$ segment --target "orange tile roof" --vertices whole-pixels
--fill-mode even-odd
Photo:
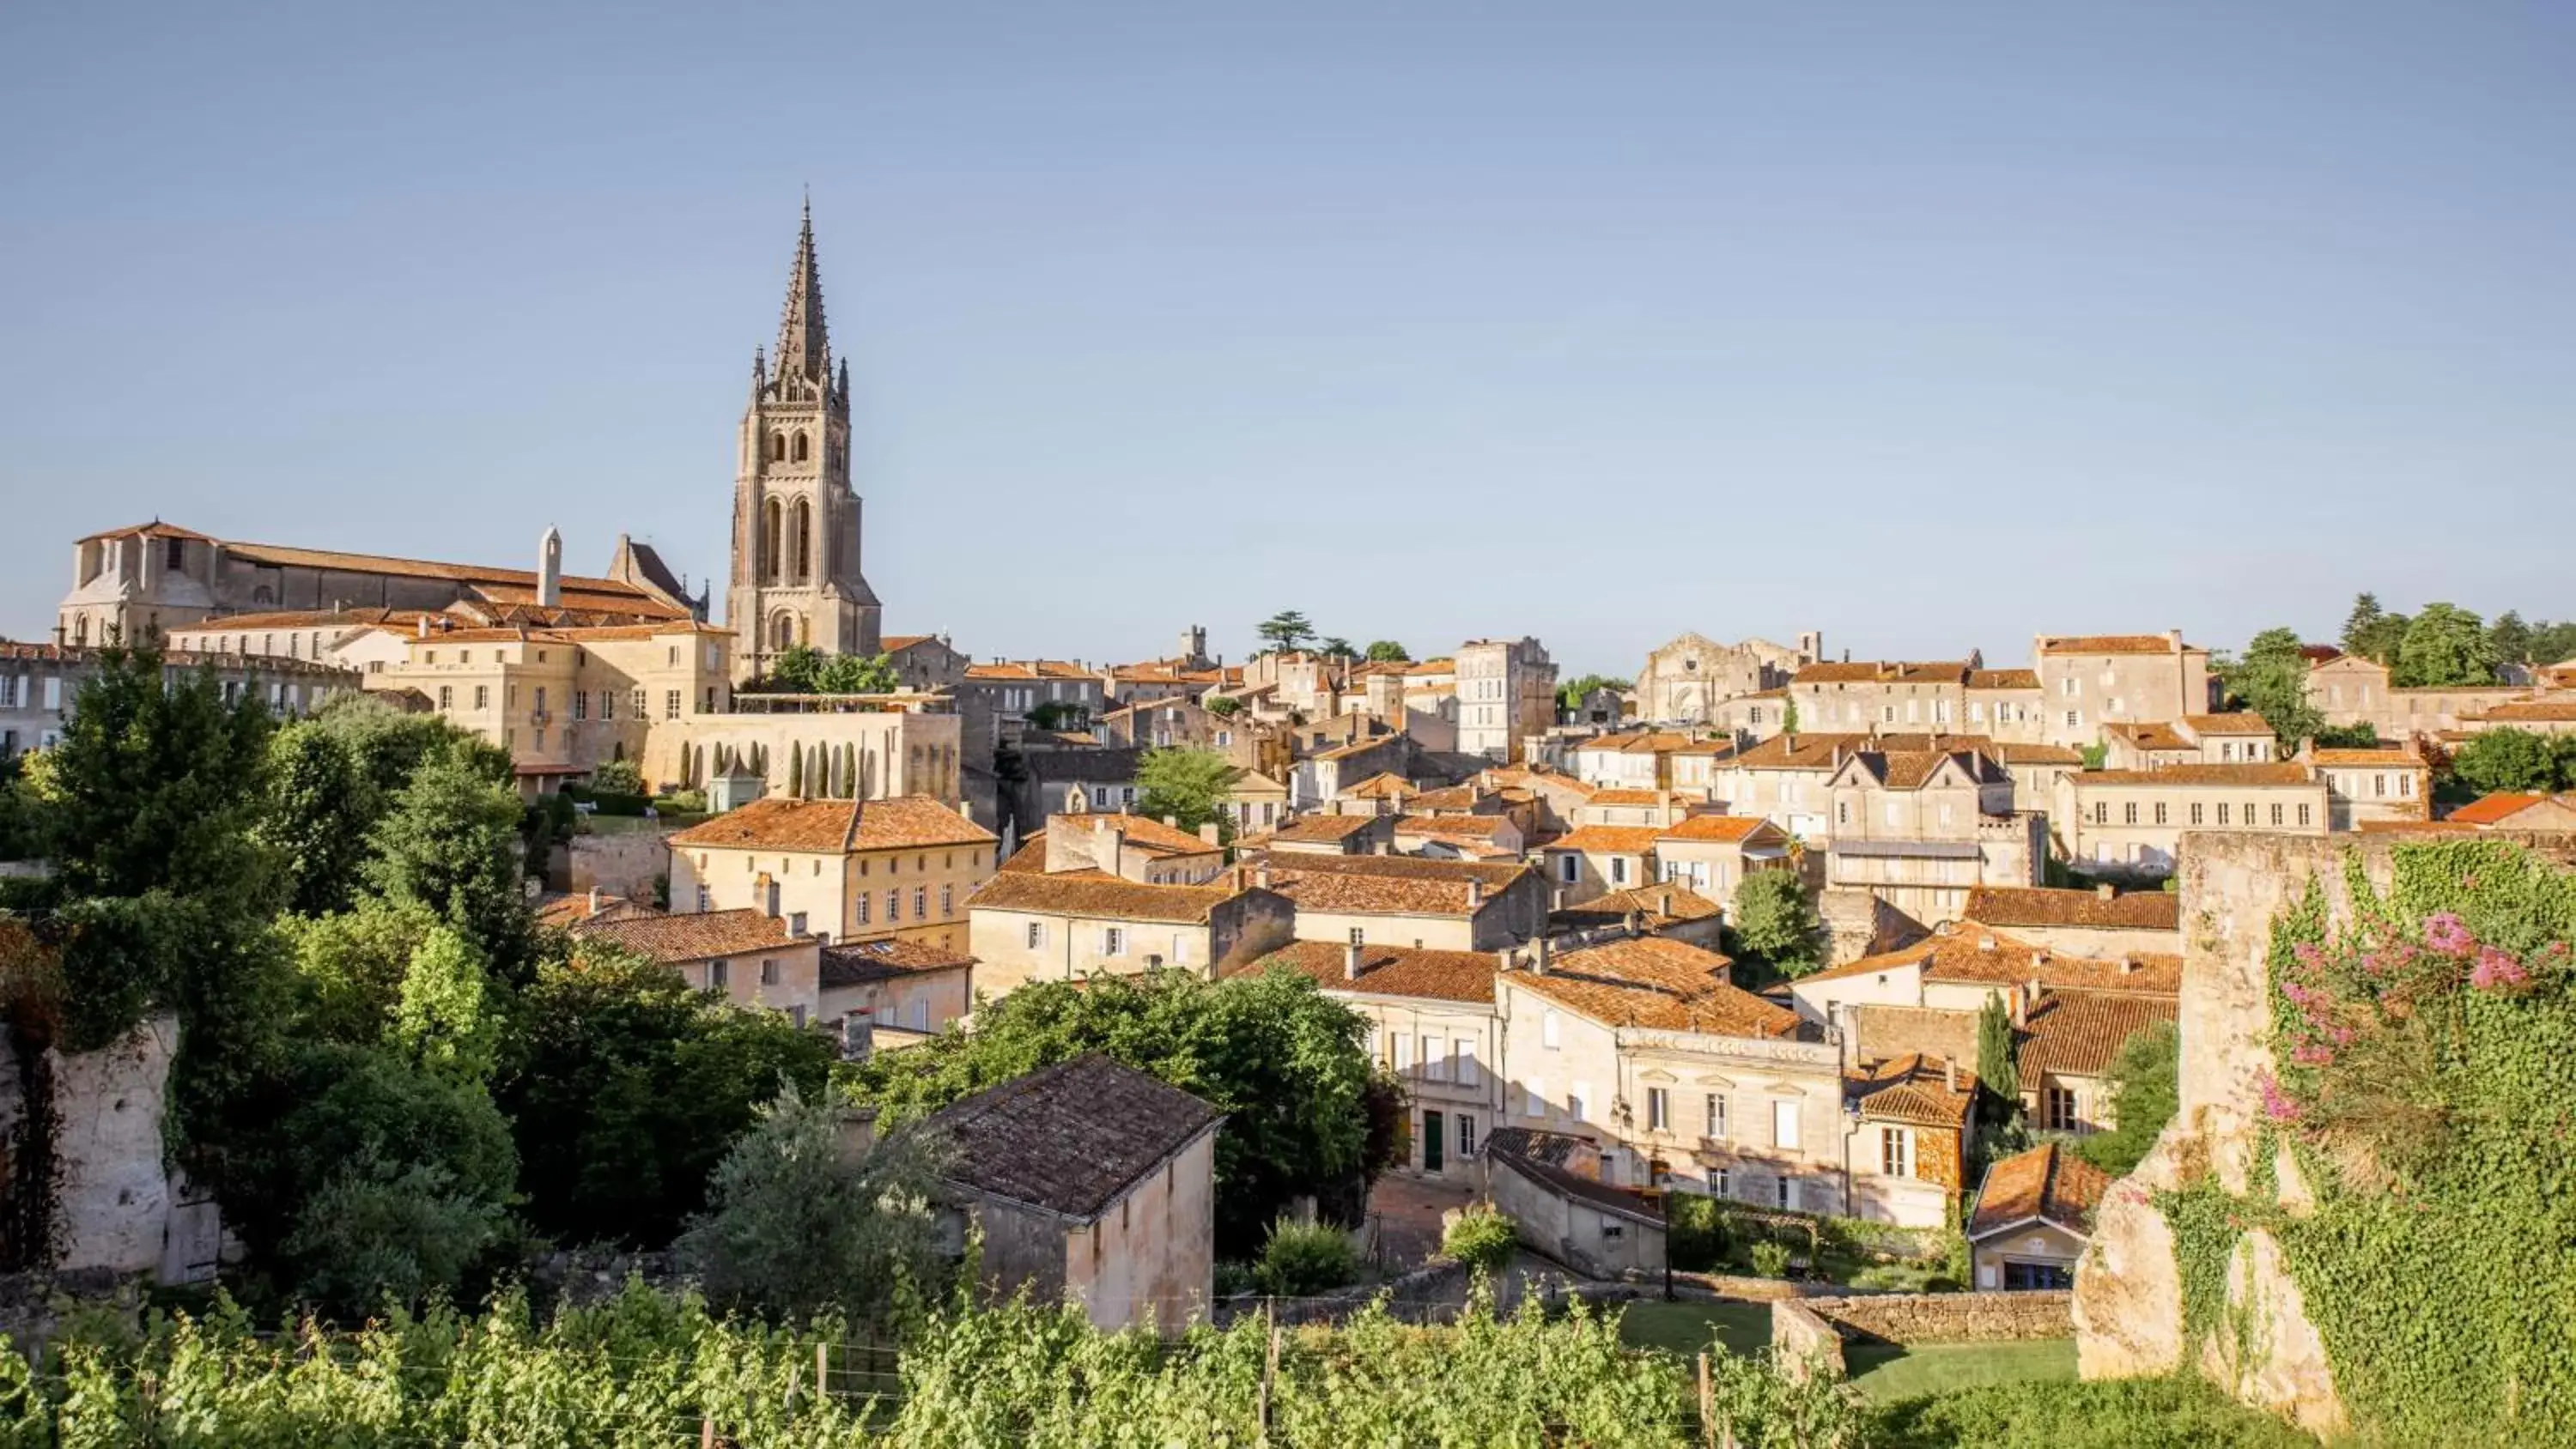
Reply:
[[[2397,749],[2321,749],[2313,752],[2312,763],[2323,766],[2360,767],[2419,770],[2429,769],[2429,764],[2420,757]]]
[[[820,963],[820,985],[827,987],[846,987],[876,980],[923,976],[947,971],[972,969],[979,958],[923,942],[893,938],[883,938],[822,947]]]
[[[2162,722],[2138,723],[2122,722],[2104,726],[2107,732],[2142,750],[2167,752],[2198,751],[2197,743],[2182,736],[2173,724]]]
[[[1938,933],[1898,950],[1865,957],[1798,978],[1795,987],[1921,966],[1926,980],[2012,986],[2038,979],[2045,987],[2123,991],[2175,996],[2180,988],[2181,957],[2164,953],[2128,953],[2128,962],[2071,956],[2038,947],[1999,931],[1963,926],[1944,934]]]
[[[2172,639],[2162,634],[2116,635],[2042,637],[2039,643],[2040,653],[2047,654],[2097,655],[2114,654],[2160,654],[2174,651],[2177,647]]]
[[[1242,893],[1227,884],[1197,886],[1144,884],[1093,872],[1058,873],[1007,872],[994,875],[966,899],[968,908],[1189,924],[1206,922],[1215,908]]]
[[[2566,722],[2576,720],[2576,698],[2553,698],[2502,703],[2489,707],[2479,718],[2490,721]]]
[[[1911,1053],[1844,1077],[1844,1100],[1865,1120],[1894,1121],[1954,1128],[1965,1126],[1976,1100],[1976,1078],[1973,1072],[1960,1067],[1953,1077],[1946,1059],[1919,1053]]]
[[[1296,843],[1331,843],[1343,841],[1370,830],[1381,817],[1372,815],[1309,814],[1282,826],[1272,833],[1271,839]]]
[[[1966,686],[1973,690],[2000,690],[2004,689],[2035,690],[2041,687],[2036,671],[2028,669],[1983,669],[1970,671]]]
[[[2273,727],[2257,712],[2246,710],[2217,714],[2186,714],[2180,722],[2198,735],[2228,735],[2259,736],[2275,734]]]
[[[75,540],[80,543],[135,536],[154,538],[177,538],[193,541],[213,541],[210,536],[155,519],[148,523],[103,531]]]
[[[1994,758],[2006,765],[2054,765],[2081,766],[2084,757],[2081,752],[2070,747],[2035,744],[1998,742],[1985,747]]]
[[[1839,758],[1871,744],[1873,737],[1863,733],[1804,732],[1796,734],[1781,734],[1762,741],[1725,762],[1728,768],[1828,770],[1839,767]]]
[[[1342,795],[1349,798],[1391,798],[1400,800],[1422,793],[1418,788],[1392,772],[1382,772],[1343,790]]]
[[[1665,793],[1650,789],[1614,788],[1601,788],[1594,792],[1589,803],[1604,806],[1652,806],[1664,803],[1669,797]]]
[[[1797,1014],[1731,984],[1727,976],[1731,965],[1728,957],[1664,937],[1647,936],[1611,941],[1555,956],[1545,972],[1513,973],[1513,984],[1570,1007],[1604,1024],[1742,1037],[1794,1038],[1800,1029]]]
[[[671,836],[673,847],[839,853],[991,843],[998,837],[932,796],[916,795],[873,801],[799,800],[767,796]]]
[[[1191,832],[1149,817],[1120,812],[1087,812],[1049,816],[1049,829],[1066,827],[1095,830],[1105,825],[1120,830],[1130,845],[1169,854],[1217,853],[1221,847]],[[1030,835],[1032,841],[1041,840],[1047,831],[1041,830]]]
[[[213,631],[278,630],[398,625],[415,625],[419,618],[453,617],[415,609],[367,608],[363,609],[282,611],[223,615],[171,627],[166,632],[172,636]]]
[[[1857,761],[1885,788],[1893,790],[1918,790],[1929,784],[1947,763],[1956,762],[1972,783],[1991,783],[2001,778],[1978,750],[1899,750],[1857,751],[1848,759]]]
[[[2179,894],[2159,890],[2131,891],[2104,898],[2095,890],[2001,887],[1973,888],[1961,913],[1964,918],[1989,927],[2056,926],[2163,931],[2179,931]]]
[[[1507,817],[1496,815],[1447,814],[1443,815],[1409,815],[1398,817],[1393,831],[1398,835],[1480,837],[1492,837],[1502,827],[1510,823]]]
[[[1493,1003],[1497,959],[1484,953],[1401,948],[1378,945],[1361,947],[1360,975],[1355,981],[1346,975],[1348,947],[1342,943],[1301,941],[1225,972],[1227,976],[1255,975],[1274,969],[1285,969],[1307,976],[1327,990],[1386,996],[1413,997],[1482,1005]]]
[[[1657,839],[1664,833],[1662,828],[1651,826],[1615,826],[1588,824],[1579,827],[1547,844],[1546,849],[1591,853],[1641,855],[1650,854]]]
[[[674,915],[639,911],[606,912],[570,924],[566,929],[579,941],[597,941],[621,947],[665,964],[708,959],[783,947],[800,942],[779,919],[748,908]]]
[[[1550,913],[1552,918],[1587,921],[1597,925],[1615,924],[1634,911],[1650,929],[1659,930],[1673,925],[1709,919],[1722,914],[1721,904],[1677,882],[1635,887],[1608,893]]]
[[[2543,794],[2503,792],[2494,792],[2454,809],[2442,818],[2442,823],[2470,826],[2495,824],[2523,811],[2550,801],[2553,797]]]
[[[445,563],[390,556],[229,541],[224,549],[233,558],[275,565],[441,579],[460,583],[514,586],[534,590],[541,581],[534,570]],[[631,598],[640,606],[661,610],[669,607],[639,587],[616,580],[567,574],[558,577],[562,591]]]
[[[1991,1165],[1966,1230],[1972,1240],[2040,1219],[2078,1235],[2090,1235],[2094,1212],[2112,1181],[2107,1173],[2048,1142]]]
[[[1743,841],[1764,830],[1770,824],[1764,817],[1703,813],[1689,816],[1661,830],[1658,839],[1728,843]]]
[[[2130,785],[2153,784],[2181,786],[2282,786],[2314,783],[2307,767],[2296,763],[2281,762],[2275,763],[2197,763],[2172,765],[2152,770],[2088,770],[2070,777],[2080,785]]]
[[[1854,661],[1819,663],[1801,667],[1793,677],[1793,685],[1846,683],[1963,683],[1971,672],[1969,664],[1963,661]]]
[[[2178,998],[2129,992],[2073,990],[2046,992],[2028,1014],[2027,1026],[2016,1032],[2015,1060],[2022,1080],[2035,1087],[2046,1075],[2103,1077],[2124,1044],[2135,1035],[2178,1020]]]

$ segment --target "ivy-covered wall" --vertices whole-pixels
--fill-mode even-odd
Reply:
[[[2186,1054],[2236,1054],[2204,1096],[2138,1181],[2168,1237],[2178,1290],[2183,1362],[2245,1387],[2303,1340],[2321,1356],[2342,1415],[2364,1439],[2403,1444],[2576,1444],[2576,963],[2576,878],[2553,843],[2476,839],[2339,845],[2294,882],[2263,940],[2230,940],[2214,904],[2193,955],[2260,952],[2262,1007],[2244,1041],[2192,1041],[2186,1008]],[[2293,1312],[2249,1289],[2266,1271],[2287,1275]]]

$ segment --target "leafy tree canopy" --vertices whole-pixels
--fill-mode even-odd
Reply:
[[[2552,737],[2517,729],[2492,729],[2476,734],[2453,753],[2450,768],[2455,779],[2483,794],[2497,791],[2551,793],[2576,786],[2576,737]]]
[[[1366,645],[1365,658],[1373,662],[1409,662],[1412,656],[1400,642],[1381,638]]]
[[[1085,982],[1035,984],[978,1006],[975,1032],[945,1034],[903,1052],[880,1054],[856,1069],[851,1084],[859,1100],[884,1107],[894,1121],[914,1117],[991,1086],[1094,1050],[1201,1097],[1229,1115],[1216,1147],[1217,1223],[1220,1253],[1242,1257],[1260,1246],[1269,1225],[1298,1195],[1345,1202],[1387,1163],[1371,1154],[1370,1107],[1376,1085],[1361,1045],[1365,1025],[1356,1014],[1321,994],[1309,978],[1283,970],[1211,981],[1175,969],[1134,978],[1096,976]]]
[[[1142,757],[1137,770],[1138,797],[1134,813],[1154,819],[1173,818],[1182,829],[1193,830],[1215,821],[1223,830],[1231,824],[1231,814],[1225,808],[1227,796],[1243,772],[1217,751],[1187,747],[1151,749]]]
[[[1585,675],[1562,684],[1558,691],[1558,700],[1561,708],[1571,711],[1580,707],[1585,697],[1598,688],[1624,692],[1632,687],[1632,682],[1627,679],[1594,673]]]
[[[2123,1044],[2108,1071],[2108,1090],[2114,1127],[2079,1140],[2074,1149],[2078,1155],[2116,1177],[2132,1172],[2178,1109],[2179,1032],[2169,1023],[2136,1034]]]
[[[1780,977],[1796,977],[1816,970],[1823,962],[1823,925],[1812,900],[1795,870],[1772,869],[1749,872],[1739,884],[1733,901],[1733,948],[1737,954],[1751,958]]]
[[[2425,687],[2489,684],[2495,682],[2498,656],[2479,616],[2448,603],[2430,603],[2406,625],[2390,675],[2392,686]]]
[[[2407,628],[2406,616],[2385,611],[2374,594],[2366,592],[2357,596],[2340,637],[2342,651],[2394,668],[2400,645]]]
[[[2302,651],[2302,642],[2292,629],[2275,627],[2256,634],[2240,657],[2216,661],[2214,668],[2230,695],[2246,708],[2262,716],[2286,751],[2294,749],[2324,726],[2323,716],[2307,700],[2307,678],[2310,666]]]
[[[1292,609],[1280,611],[1256,626],[1256,634],[1264,640],[1270,651],[1293,652],[1316,634],[1313,625],[1301,612]]]
[[[395,905],[416,906],[459,930],[497,968],[523,978],[534,921],[521,884],[519,859],[522,806],[514,791],[490,780],[459,754],[436,754],[424,761],[395,797],[371,838],[373,854],[361,874],[376,893]]]
[[[1332,636],[1321,639],[1317,646],[1317,652],[1327,658],[1342,660],[1350,660],[1358,657],[1358,652],[1348,639],[1338,636]]]

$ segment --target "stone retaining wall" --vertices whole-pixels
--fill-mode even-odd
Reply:
[[[2072,1337],[2071,1293],[2064,1291],[2035,1291],[1853,1296],[1805,1299],[1802,1305],[1845,1337],[1904,1345],[1934,1342],[1996,1342]]]
[[[1807,1302],[1782,1298],[1771,1304],[1771,1344],[1774,1362],[1787,1374],[1801,1378],[1818,1372],[1833,1378],[1843,1378],[1846,1368],[1841,1335]]]

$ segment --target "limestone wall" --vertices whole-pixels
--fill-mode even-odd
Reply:
[[[1991,1342],[2064,1338],[2072,1332],[2069,1292],[2032,1291],[1818,1297],[1802,1300],[1803,1306],[1847,1337],[1904,1345],[1939,1342]]]
[[[577,894],[593,890],[650,904],[654,898],[654,881],[670,871],[668,831],[643,830],[577,835],[570,840],[569,890]]]
[[[2184,963],[2179,1015],[2179,1114],[2135,1172],[2109,1189],[2077,1273],[2072,1308],[2081,1375],[2087,1379],[2165,1374],[2184,1367],[2188,1349],[2173,1230],[2154,1206],[2156,1194],[2178,1190],[2210,1173],[2229,1194],[2246,1195],[2261,1109],[2260,1075],[2271,1070],[2268,954],[2273,920],[2318,881],[2336,917],[2350,915],[2344,863],[2354,857],[2376,890],[2390,885],[2396,840],[2373,836],[2294,837],[2194,831],[2184,837],[2180,878]],[[2257,1230],[2240,1241],[2228,1266],[2226,1319],[2239,1328],[2204,1344],[2190,1365],[2250,1405],[2273,1409],[2316,1433],[2337,1433],[2348,1421],[2318,1334],[2271,1235]],[[2278,1203],[2293,1215],[2308,1210],[2313,1198],[2294,1158],[2285,1147],[2273,1155]],[[2519,835],[2514,840],[2556,860],[2576,860],[2576,839]]]
[[[165,1015],[149,1019],[120,1041],[98,1051],[67,1056],[47,1051],[52,1077],[56,1169],[52,1267],[59,1271],[103,1269],[124,1274],[160,1271],[174,1193],[163,1160],[162,1126],[168,1075],[178,1036],[176,1020]]]
[[[1833,1378],[1843,1377],[1846,1368],[1841,1336],[1806,1302],[1793,1299],[1776,1299],[1771,1304],[1771,1343],[1774,1361],[1794,1376],[1821,1373]]]

